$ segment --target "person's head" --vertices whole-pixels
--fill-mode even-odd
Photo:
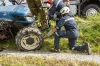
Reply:
[[[45,0],[44,3],[53,4],[54,0]]]
[[[69,7],[63,7],[60,11],[61,15],[63,15],[67,13],[69,13],[70,10]]]

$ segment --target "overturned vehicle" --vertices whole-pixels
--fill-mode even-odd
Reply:
[[[29,9],[27,4],[24,3],[24,4],[17,3],[17,5],[13,5],[5,6],[5,5],[4,1],[0,0],[0,40],[8,39],[12,37],[16,38],[15,39],[15,42],[19,49],[22,50],[27,51],[40,49],[42,47],[43,43],[43,35],[41,31],[41,30],[45,29],[49,27],[48,17],[47,17],[45,12],[42,6],[41,0],[30,0],[31,3],[31,1],[35,4],[31,4],[28,6],[32,5],[32,10],[35,12],[31,14],[30,9]],[[37,22],[36,21],[37,18],[36,15],[37,17],[39,12],[41,16],[45,16],[40,18],[42,19],[38,22],[42,25],[41,26],[37,26]],[[9,0],[14,3],[15,2],[16,4],[16,1],[12,0]],[[32,14],[34,15],[36,16],[32,16]]]

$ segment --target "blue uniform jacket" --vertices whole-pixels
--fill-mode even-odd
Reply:
[[[56,26],[57,29],[59,29],[63,26],[64,26],[66,30],[74,29],[78,30],[77,24],[74,18],[71,16],[67,14],[65,16],[61,18]]]
[[[49,17],[51,20],[55,12],[60,12],[60,10],[64,7],[66,7],[66,4],[61,0],[54,0],[54,1],[49,13]]]

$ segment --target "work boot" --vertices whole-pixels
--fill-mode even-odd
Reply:
[[[89,56],[91,54],[91,50],[89,44],[90,43],[85,43],[87,44],[83,45],[83,50],[86,50],[88,53]]]
[[[60,51],[59,47],[56,46],[55,48],[50,50],[50,52],[60,52]]]

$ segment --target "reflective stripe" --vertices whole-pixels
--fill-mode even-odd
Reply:
[[[56,32],[54,33],[58,36],[60,35]]]
[[[53,17],[53,15],[50,15],[50,17]]]
[[[67,19],[64,21],[66,22],[70,20],[74,20],[74,18],[72,17]]]
[[[56,29],[59,29],[59,27],[56,27]]]
[[[73,46],[71,50],[74,50],[76,48],[74,47]]]
[[[59,0],[56,5],[56,9],[57,8],[59,3],[60,3],[61,0]]]

